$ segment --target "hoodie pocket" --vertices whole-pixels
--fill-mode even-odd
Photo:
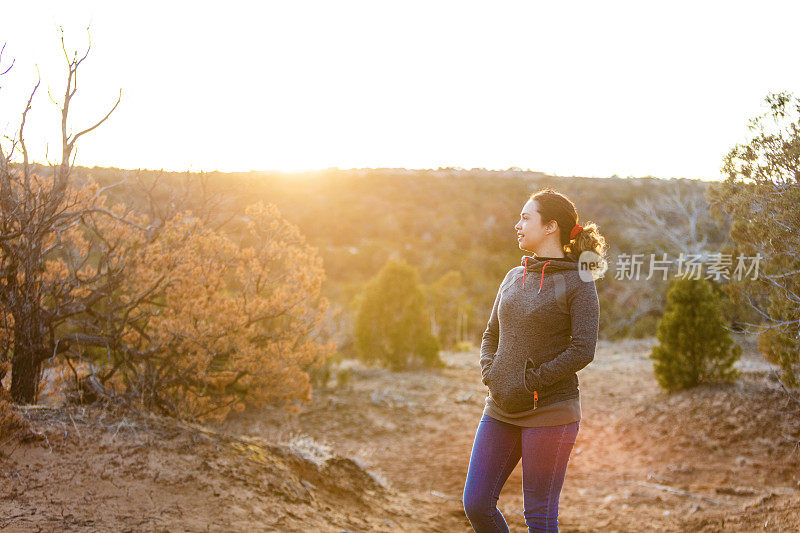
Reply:
[[[535,407],[533,396],[526,389],[524,377],[525,361],[495,361],[490,373],[488,384],[490,391],[490,395],[495,404],[507,413],[513,413],[531,410]]]

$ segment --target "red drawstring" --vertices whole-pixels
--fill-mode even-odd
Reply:
[[[527,269],[527,257],[526,255],[524,259],[525,265],[525,267],[523,273],[523,287],[525,283],[525,276]]]
[[[541,287],[542,289],[544,271],[548,263],[549,265],[550,261],[547,261],[543,266],[540,281],[540,285],[539,290],[537,293],[537,294],[541,292]]]
[[[538,291],[537,294],[541,292],[541,287],[542,289],[544,271],[546,267],[550,262],[551,261],[547,261],[543,266],[542,271],[540,282],[540,286]],[[523,273],[523,287],[525,283],[525,277],[527,270],[527,257],[526,255],[524,259],[525,265],[525,267]]]

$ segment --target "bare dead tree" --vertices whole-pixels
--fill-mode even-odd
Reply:
[[[45,264],[44,259],[49,253],[60,246],[62,233],[77,225],[92,211],[104,211],[106,215],[122,218],[107,210],[97,207],[76,209],[77,204],[67,191],[73,169],[76,143],[80,137],[94,130],[107,120],[120,103],[121,94],[109,112],[94,124],[74,134],[68,133],[68,120],[70,105],[76,93],[78,69],[89,53],[91,40],[84,55],[79,58],[77,50],[70,59],[61,29],[61,41],[68,68],[67,82],[61,110],[61,137],[62,145],[61,162],[51,165],[51,176],[47,179],[34,170],[39,166],[31,163],[29,151],[25,141],[25,124],[41,79],[36,83],[31,92],[22,115],[18,132],[7,151],[0,145],[0,263],[0,279],[3,285],[0,297],[4,318],[9,315],[13,319],[12,398],[19,403],[30,403],[36,400],[42,362],[48,358],[69,349],[69,343],[57,343],[54,334],[54,324],[64,309],[49,309],[45,304],[48,288],[44,278]],[[21,165],[14,162],[18,152],[22,159]],[[81,307],[91,306],[91,301],[82,303]],[[105,188],[97,193],[95,199],[105,192]],[[56,239],[50,244],[53,234]]]
[[[654,199],[645,198],[639,204],[625,209],[623,215],[631,223],[627,230],[633,240],[656,253],[668,253],[677,254],[681,252],[692,254],[702,254],[708,244],[708,235],[702,231],[702,224],[711,220],[708,204],[701,189],[692,188],[684,192],[676,181],[671,189]]]
[[[685,183],[675,180],[664,189],[660,188],[650,197],[638,199],[635,205],[623,208],[621,215],[626,221],[625,236],[634,247],[634,253],[653,254],[653,259],[660,262],[665,255],[668,261],[676,259],[681,253],[701,256],[704,261],[709,249],[722,244],[726,231],[723,227],[728,221],[712,218],[709,204],[705,197],[706,186],[702,184]],[[603,329],[608,335],[613,336],[624,331],[646,316],[656,316],[662,314],[667,282],[656,272],[653,278],[646,283],[624,283],[615,289],[613,299],[626,311],[624,315],[606,324]]]

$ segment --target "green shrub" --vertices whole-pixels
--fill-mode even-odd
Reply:
[[[649,358],[654,360],[654,372],[659,385],[666,390],[685,389],[704,383],[735,380],[741,373],[732,366],[741,356],[742,348],[734,342],[726,329],[718,297],[708,280],[675,278],[670,282],[665,312],[658,324],[657,337],[659,344],[653,348]]]
[[[432,334],[430,316],[425,304],[425,300],[416,269],[407,263],[392,260],[367,284],[360,302],[355,329],[356,344],[360,357],[368,361],[376,361],[397,371],[419,363],[425,366],[444,366],[439,356],[439,342]]]

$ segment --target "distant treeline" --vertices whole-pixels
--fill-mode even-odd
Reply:
[[[519,265],[524,252],[517,247],[514,225],[528,196],[540,188],[552,187],[567,195],[577,206],[580,222],[596,221],[608,244],[609,271],[597,284],[601,302],[601,338],[653,335],[662,310],[667,283],[659,273],[648,280],[650,256],[671,261],[669,277],[677,276],[677,257],[682,253],[716,253],[725,245],[730,224],[711,217],[703,195],[710,182],[689,179],[560,177],[519,170],[500,171],[451,169],[425,170],[385,169],[332,169],[310,172],[204,173],[209,190],[191,190],[191,182],[198,174],[144,170],[75,167],[75,180],[90,174],[102,186],[124,179],[154,180],[187,189],[187,195],[213,195],[223,200],[219,219],[227,221],[222,228],[232,235],[243,232],[244,206],[260,200],[274,204],[288,221],[297,225],[309,244],[319,249],[327,277],[323,294],[352,317],[352,300],[390,258],[403,259],[418,268],[422,283],[433,286],[452,270],[458,272],[464,301],[460,303],[465,317],[436,317],[437,325],[457,320],[467,328],[458,328],[458,338],[442,339],[445,347],[465,339],[477,340],[484,327],[497,286],[509,268]],[[642,254],[645,260],[637,279],[630,271],[623,277],[619,254]],[[731,322],[748,314],[746,309],[726,303],[726,311]],[[144,203],[145,199],[118,197],[113,202]]]

